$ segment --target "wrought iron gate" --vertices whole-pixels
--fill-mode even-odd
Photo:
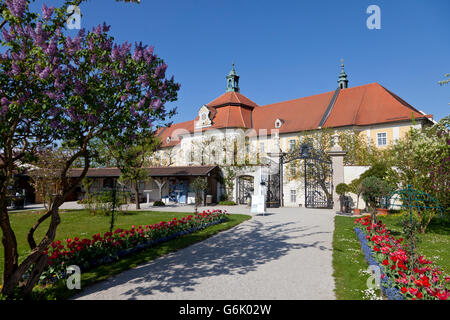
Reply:
[[[305,177],[304,181],[305,187],[305,207],[310,208],[333,208],[333,195],[332,172],[332,162],[316,158],[304,158]]]
[[[281,167],[279,162],[273,160],[267,157],[261,159],[264,169],[263,170],[264,172],[261,178],[261,184],[267,192],[265,192],[266,198],[266,207],[271,208],[280,207],[281,203],[281,186],[282,184],[280,170]]]
[[[282,182],[283,173],[282,169],[284,164],[288,163],[295,160],[303,160],[304,170],[304,175],[305,207],[310,208],[333,208],[333,200],[332,163],[327,155],[323,151],[314,149],[311,145],[306,143],[301,145],[299,150],[293,150],[288,153],[280,154],[279,164],[267,158],[268,162],[266,165],[269,169],[269,173],[263,182],[267,187],[267,198],[266,203],[267,207],[277,207],[281,206],[283,198],[283,180]]]
[[[273,173],[268,175],[267,184],[267,192],[266,207],[271,208],[280,207],[281,201],[281,190],[280,186],[281,186],[280,172],[278,171],[277,173]]]
[[[249,204],[254,191],[254,177],[252,176],[240,176],[238,180],[238,200],[239,204]]]

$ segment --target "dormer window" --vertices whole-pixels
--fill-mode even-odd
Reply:
[[[277,129],[281,127],[284,122],[282,119],[276,119],[275,122],[275,128]]]
[[[208,127],[212,125],[212,122],[209,115],[210,113],[210,111],[206,105],[203,105],[200,109],[198,114],[199,118],[199,119],[195,124],[196,127],[199,128]]]
[[[166,143],[169,143],[171,140],[171,138],[169,137],[166,138]]]

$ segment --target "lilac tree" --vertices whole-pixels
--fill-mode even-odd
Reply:
[[[0,166],[0,224],[3,234],[2,240],[5,256],[2,293],[10,296],[18,285],[22,294],[30,294],[47,264],[47,256],[42,253],[55,238],[56,229],[60,221],[58,209],[87,173],[93,152],[91,142],[96,139],[126,144],[136,133],[152,135],[156,124],[169,118],[175,111],[166,109],[165,103],[175,101],[180,86],[172,79],[166,79],[167,64],[154,53],[153,48],[137,43],[133,45],[128,43],[116,44],[112,36],[108,35],[110,27],[104,24],[87,31],[82,29],[74,39],[64,34],[61,23],[65,17],[65,7],[56,9],[43,6],[41,15],[29,12],[25,0],[7,0],[4,18],[9,22],[2,29],[1,43],[8,49],[0,55],[1,81],[0,104],[0,155],[3,162]],[[51,148],[59,144],[72,151],[62,165],[58,176],[59,193],[53,197],[49,209],[36,222],[29,231],[27,239],[31,252],[19,263],[16,237],[9,220],[6,203],[6,190],[17,166],[17,161],[31,162],[40,148]],[[76,179],[69,179],[68,173],[73,164],[81,159],[84,163],[82,175]],[[43,240],[35,242],[34,231],[49,218],[50,222]]]

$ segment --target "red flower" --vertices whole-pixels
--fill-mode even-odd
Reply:
[[[381,263],[384,265],[389,265],[389,261],[386,259]]]
[[[401,291],[404,295],[408,290],[406,287],[402,287],[401,290]]]
[[[418,291],[418,289],[416,288],[409,288],[409,292],[413,295],[416,295]]]

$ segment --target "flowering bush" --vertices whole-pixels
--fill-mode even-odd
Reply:
[[[397,239],[391,235],[384,224],[380,221],[375,224],[371,223],[370,216],[365,216],[355,220],[355,224],[360,225],[355,230],[361,242],[364,253],[369,264],[379,265],[382,273],[381,280],[384,286],[383,291],[389,298],[398,298],[400,292],[404,299],[410,299],[414,300],[418,299],[447,300],[450,296],[448,285],[450,281],[450,277],[446,276],[437,268],[431,267],[432,261],[428,260],[421,256],[414,262],[414,267],[412,267],[410,258],[402,245],[403,239],[401,238]]]
[[[189,215],[180,219],[174,218],[169,222],[164,221],[150,225],[131,226],[131,229],[126,230],[120,228],[112,232],[107,232],[102,235],[98,233],[92,236],[92,239],[81,239],[77,237],[66,239],[65,242],[60,240],[52,242],[49,248],[44,252],[48,257],[48,266],[41,276],[41,281],[45,282],[54,279],[56,280],[64,277],[66,268],[70,265],[77,265],[83,270],[90,269],[99,265],[111,262],[117,260],[126,255],[148,247],[197,230],[211,225],[225,221],[227,215],[226,211],[218,210],[208,211],[210,210],[194,215]]]

